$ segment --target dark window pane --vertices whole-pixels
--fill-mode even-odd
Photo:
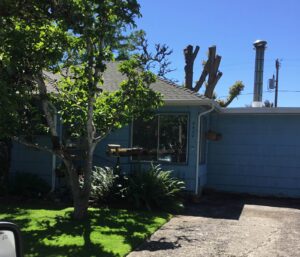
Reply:
[[[132,157],[133,160],[139,160],[156,161],[157,159],[158,128],[158,120],[157,115],[156,117],[149,121],[138,120],[133,122],[133,135],[132,146],[135,147],[139,147],[143,148],[143,152],[141,155]]]
[[[188,115],[159,115],[159,145],[158,160],[161,161],[180,163],[186,163],[187,145],[187,133]]]

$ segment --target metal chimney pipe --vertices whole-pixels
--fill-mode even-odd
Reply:
[[[267,43],[266,41],[262,40],[258,40],[253,43],[253,44],[256,50],[255,64],[254,83],[254,89],[253,102],[252,106],[255,107],[261,107],[262,105],[262,101],[263,83],[263,79],[264,59],[264,54]]]

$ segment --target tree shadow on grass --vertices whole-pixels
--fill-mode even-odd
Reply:
[[[40,222],[40,227],[43,230],[28,231],[24,231],[25,252],[26,252],[28,256],[37,256],[52,257],[60,256],[93,257],[91,256],[115,257],[120,256],[106,249],[100,244],[94,243],[91,239],[91,235],[93,231],[90,218],[82,221],[78,221],[73,219],[70,212],[63,216],[59,216],[55,217],[55,225],[46,220]]]
[[[100,210],[99,214],[94,215],[97,217],[95,221],[98,226],[103,227],[107,226],[112,229],[106,230],[101,233],[104,235],[118,235],[123,237],[126,244],[130,245],[131,249],[135,248],[145,241],[160,225],[156,223],[155,218],[158,217],[168,220],[169,215],[165,213],[153,213],[145,211],[138,212],[123,210],[119,210]],[[110,212],[113,215],[107,215],[106,211]]]
[[[63,256],[90,257],[94,256],[113,257],[124,256],[126,253],[140,244],[159,226],[154,219],[158,216],[167,219],[168,215],[126,211],[127,210],[101,209],[91,209],[89,212],[89,218],[83,221],[79,221],[72,219],[71,210],[67,210],[64,215],[48,216],[39,217],[34,219],[32,215],[32,210],[26,214],[26,209],[11,208],[1,209],[0,215],[3,211],[7,214],[5,219],[16,223],[21,227],[25,249],[26,257],[32,256],[54,257]],[[125,244],[125,249],[117,249],[114,244],[118,244],[122,248]]]

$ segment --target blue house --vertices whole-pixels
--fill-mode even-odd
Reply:
[[[220,108],[216,102],[184,88],[163,80],[159,79],[150,87],[163,95],[164,106],[158,110],[156,116],[150,122],[136,121],[131,124],[110,134],[100,143],[95,151],[94,164],[98,166],[115,166],[116,158],[106,155],[107,144],[117,144],[123,147],[139,147],[144,149],[142,156],[122,157],[120,161],[123,171],[129,172],[148,165],[152,162],[161,164],[164,169],[173,170],[173,175],[184,180],[188,190],[199,195],[203,189],[212,189],[221,191],[293,197],[300,197],[300,108]],[[55,171],[58,161],[55,156],[30,149],[15,143],[12,152],[12,173],[21,172],[37,173],[51,184],[53,189],[58,185]],[[113,91],[117,89],[119,84],[124,78],[117,70],[117,63],[110,63],[104,75],[104,90]],[[47,142],[47,137],[39,139]]]

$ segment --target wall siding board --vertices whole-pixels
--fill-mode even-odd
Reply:
[[[173,175],[185,181],[186,183],[186,189],[191,191],[195,190],[195,183],[197,152],[197,147],[198,131],[197,124],[198,114],[206,110],[204,108],[196,106],[180,106],[176,107],[166,106],[159,109],[157,113],[159,114],[178,113],[185,113],[189,116],[188,133],[188,146],[187,163],[183,164],[164,163],[160,163],[164,169],[173,171]],[[17,172],[30,172],[35,173],[46,179],[51,184],[52,160],[52,155],[44,152],[36,151],[15,143],[12,152],[12,165],[11,169],[13,174]],[[94,166],[104,166],[115,167],[117,159],[106,154],[107,146],[109,144],[119,144],[123,147],[131,147],[131,127],[130,125],[114,131],[99,143],[95,150],[94,159]],[[127,157],[119,158],[123,173],[132,171],[138,167],[146,168],[149,167],[150,163],[146,163],[138,164]],[[198,178],[200,187],[206,184],[207,176],[207,169],[206,165],[200,165],[199,170],[199,178]],[[44,143],[51,145],[50,141],[45,137],[39,137]]]
[[[51,185],[52,163],[52,155],[48,153],[30,148],[20,144],[14,142],[12,147],[11,172],[12,176],[19,172],[23,172],[36,174],[47,182]],[[47,146],[51,146],[51,142],[47,137],[43,136],[38,136],[37,141],[41,144]]]
[[[251,176],[260,177],[258,176],[267,177],[273,177],[280,178],[291,177],[295,178],[299,177],[299,168],[297,167],[279,166],[269,166],[263,165],[265,166],[257,165],[240,165],[236,168],[234,169],[231,164],[223,165],[225,164],[214,164],[210,165],[210,172],[214,174],[225,175],[229,175],[234,176],[251,174]]]
[[[215,184],[214,187],[218,189],[220,191],[228,192],[241,193],[246,193],[261,196],[268,196],[289,197],[299,197],[299,191],[298,189],[284,188],[272,188],[264,186],[262,187],[253,187],[255,186],[248,187],[244,185],[236,186],[231,185],[229,186],[224,185],[220,184]]]
[[[216,131],[222,134],[222,140],[215,142],[210,141],[208,147],[208,174],[206,187],[224,191],[249,193],[267,195],[275,195],[296,197],[300,197],[300,115],[251,115],[247,114],[239,115],[217,115],[215,114],[211,116],[211,129]]]
[[[176,113],[185,113],[189,115],[188,134],[188,147],[187,164],[178,164],[160,163],[164,169],[173,171],[173,175],[185,181],[187,190],[194,190],[195,184],[195,177],[197,152],[197,123],[198,113],[205,110],[200,107],[192,107],[184,106],[174,107],[166,106],[159,109],[157,113],[159,114]],[[112,133],[100,143],[96,149],[95,154],[95,164],[101,166],[105,163],[110,166],[116,162],[116,158],[107,157],[106,152],[107,144],[119,144],[123,147],[131,147],[131,126],[127,126],[119,130],[117,130]],[[140,164],[131,161],[130,158],[120,158],[122,170],[125,172],[130,172],[139,167],[143,169],[147,169],[151,162],[147,162]],[[204,175],[204,179],[206,179]]]

